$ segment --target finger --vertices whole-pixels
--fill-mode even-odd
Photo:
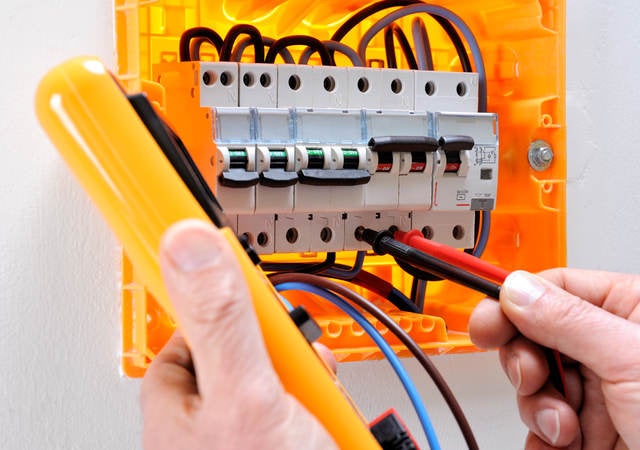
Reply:
[[[499,347],[503,345],[509,341],[517,334],[517,330],[504,314],[501,309],[499,303],[491,299],[483,299],[473,310],[469,320],[468,328],[470,337],[473,343],[479,348],[488,349]]]
[[[262,389],[275,393],[282,389],[266,352],[246,283],[235,255],[222,234],[213,225],[193,220],[187,220],[174,225],[163,236],[160,251],[160,262],[166,287],[176,312],[178,322],[190,347],[198,382],[199,393],[204,396],[233,395],[259,383]]]
[[[154,359],[147,370],[141,386],[140,401],[143,412],[146,416],[148,411],[177,411],[182,410],[188,413],[190,408],[197,406],[195,398],[197,390],[190,353],[185,341],[181,336],[175,333]]]
[[[583,404],[583,379],[578,369],[573,367],[565,367],[564,370],[567,389],[567,393],[566,400],[574,411],[580,411]]]
[[[586,450],[607,449],[614,448],[618,435],[618,433],[611,420],[609,411],[606,405],[606,400],[603,393],[601,380],[591,371],[587,368],[582,367],[581,372],[583,380],[584,404],[580,414],[580,421]]]
[[[578,437],[580,430],[578,417],[576,413],[549,384],[532,396],[518,396],[518,406],[521,418],[527,427],[545,442],[556,447],[563,447],[568,445]]]
[[[597,306],[603,306],[613,291],[621,287],[626,292],[627,296],[631,295],[637,298],[640,294],[640,277],[633,275],[619,273],[600,271],[561,268],[542,271],[539,275],[544,278],[563,289]]]
[[[640,378],[640,368],[633,365],[635,349],[640,348],[640,330],[639,326],[603,310],[565,291],[540,277],[521,271],[515,271],[508,276],[501,289],[500,302],[504,313],[521,332],[532,340],[550,348],[556,349],[593,369],[600,377],[610,381],[620,380],[623,375],[636,379]]]
[[[546,384],[549,374],[549,370],[542,348],[521,336],[514,339],[504,346],[500,348],[500,361],[511,382],[519,395],[530,395],[538,391]]]
[[[557,447],[550,445],[540,438],[533,432],[529,432],[526,439],[524,448],[527,450],[557,450]],[[578,438],[568,446],[564,447],[564,450],[582,450],[581,441],[580,435]]]
[[[331,371],[335,374],[337,373],[337,363],[335,357],[330,349],[324,345],[315,341],[313,344],[312,344],[316,351],[325,362]]]

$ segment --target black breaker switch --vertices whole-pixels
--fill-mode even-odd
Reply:
[[[456,135],[441,136],[438,142],[440,148],[445,152],[446,162],[445,173],[455,173],[459,170],[461,163],[460,151],[472,150],[475,144],[474,139],[470,136]]]

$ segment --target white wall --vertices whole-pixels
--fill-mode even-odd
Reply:
[[[84,53],[101,56],[109,65],[113,63],[111,0],[60,0],[53,2],[23,0],[4,3],[0,20],[0,51],[2,90],[0,96],[0,258],[0,447],[11,449],[139,448],[141,421],[137,405],[139,382],[119,376],[118,250],[115,241],[36,124],[31,100],[38,80],[47,69],[65,58]],[[640,158],[638,150],[636,117],[640,117],[640,94],[637,83],[640,7],[638,2],[618,0],[616,6],[595,0],[568,0],[568,36],[567,67],[569,151],[568,224],[569,262],[573,266],[635,271],[640,263],[640,221],[635,218],[640,208],[636,179]],[[521,448],[525,430],[517,418],[514,399],[493,353],[439,357],[435,359],[470,418],[482,448]],[[393,403],[419,438],[419,428],[393,374],[383,361],[341,365],[340,371],[350,391],[367,415],[372,416]],[[414,362],[406,362],[418,382],[445,448],[463,448],[459,434],[436,392]]]

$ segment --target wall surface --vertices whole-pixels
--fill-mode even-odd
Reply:
[[[115,240],[36,124],[32,105],[35,86],[46,69],[71,56],[91,53],[114,65],[111,0],[58,0],[54,2],[5,1],[0,19],[0,51],[2,90],[0,97],[0,207],[0,441],[3,449],[129,449],[140,448],[141,419],[137,403],[139,381],[123,378],[119,372],[118,248]],[[640,264],[640,221],[636,219],[640,206],[636,180],[640,163],[636,147],[636,118],[640,116],[640,92],[637,84],[640,4],[631,0],[619,0],[614,4],[592,0],[568,0],[567,84],[568,96],[568,237],[570,266],[635,272]],[[514,397],[500,370],[496,353],[434,357],[467,413],[482,448],[521,448],[525,431],[518,418]],[[340,365],[340,373],[351,394],[369,417],[393,404],[419,437],[416,420],[393,374],[384,361]],[[464,447],[454,423],[435,390],[413,361],[406,364],[418,383],[445,449]]]

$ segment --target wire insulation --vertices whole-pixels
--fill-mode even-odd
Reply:
[[[445,380],[437,368],[416,342],[392,319],[375,305],[355,292],[333,281],[315,275],[301,274],[280,274],[272,277],[273,284],[288,282],[303,282],[315,285],[334,292],[346,298],[373,316],[383,324],[403,343],[425,370],[431,378],[450,409],[457,423],[470,450],[478,450],[478,445],[472,430],[460,406]]]
[[[302,35],[291,35],[276,40],[269,50],[265,58],[265,63],[274,63],[277,56],[282,49],[295,45],[301,45],[313,48],[313,49],[319,53],[323,65],[327,66],[331,66],[335,65],[331,54],[325,45],[319,40],[310,36]]]
[[[434,68],[430,43],[426,27],[424,22],[421,18],[417,17],[412,20],[412,34],[417,60],[417,66],[418,70],[433,70]]]
[[[445,8],[433,5],[429,5],[420,3],[411,5],[397,10],[385,16],[373,25],[362,37],[358,46],[358,53],[363,60],[366,60],[366,49],[369,43],[376,34],[390,24],[401,18],[412,14],[421,13],[426,13],[436,17],[440,17],[447,20],[455,25],[461,32],[467,41],[470,48],[477,71],[479,75],[478,86],[478,95],[479,97],[478,110],[482,112],[486,111],[487,92],[486,83],[486,74],[483,59],[476,39],[472,32],[463,20],[451,11]]]
[[[320,42],[331,52],[335,52],[336,51],[345,55],[351,62],[354,67],[364,67],[364,63],[354,49],[340,42],[328,40]],[[311,56],[316,50],[311,47],[307,47],[301,54],[298,63],[301,64],[307,64]]]
[[[419,418],[431,450],[438,450],[441,448],[434,429],[425,406],[421,399],[416,387],[402,364],[391,347],[384,339],[378,330],[360,313],[352,306],[334,293],[318,286],[302,282],[285,282],[275,286],[279,293],[289,290],[294,290],[305,291],[321,297],[327,300],[347,313],[372,339],[380,349],[391,365],[399,378],[409,397]]]

